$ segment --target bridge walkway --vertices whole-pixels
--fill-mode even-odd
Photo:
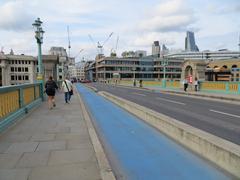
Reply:
[[[77,180],[81,179],[88,180],[97,180],[101,179],[98,165],[94,150],[82,112],[80,107],[80,103],[77,95],[73,96],[70,104],[65,104],[62,92],[56,94],[56,102],[57,106],[50,111],[47,106],[47,102],[43,103],[24,118],[20,120],[17,124],[13,126],[0,136],[0,180]]]

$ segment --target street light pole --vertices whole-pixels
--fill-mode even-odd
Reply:
[[[136,71],[136,67],[134,67],[132,68],[133,72],[133,85],[135,88],[136,84],[136,76],[135,78],[136,74],[135,76]]]
[[[167,59],[163,57],[163,62],[162,60],[163,64],[162,63],[163,67],[163,74],[162,87],[165,88],[166,88],[166,67],[168,64],[168,63]]]
[[[42,54],[41,45],[43,42],[43,36],[44,32],[41,26],[42,22],[40,19],[41,18],[37,18],[33,24],[32,25],[35,29],[35,37],[37,41],[38,47],[38,71],[37,78],[38,82],[42,83],[41,84],[40,93],[42,97],[43,100],[43,78],[42,61]]]

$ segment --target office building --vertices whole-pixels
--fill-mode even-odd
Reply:
[[[0,53],[0,86],[5,86],[21,84],[28,83],[33,83],[36,79],[37,69],[36,64],[37,66],[37,58],[32,56],[20,55],[12,55],[8,54],[6,55],[2,53],[1,55]]]
[[[185,41],[185,51],[190,52],[192,52],[199,51],[199,50],[195,42],[194,32],[188,31],[187,30]]]
[[[156,57],[160,57],[161,47],[159,43],[159,41],[154,41],[152,45],[152,56]]]

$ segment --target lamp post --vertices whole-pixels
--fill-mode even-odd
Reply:
[[[37,18],[33,24],[32,25],[35,29],[35,37],[37,41],[38,47],[38,70],[37,79],[39,83],[40,81],[41,85],[40,92],[42,96],[43,99],[43,78],[42,61],[42,54],[41,45],[43,42],[43,36],[44,32],[41,26],[42,22],[40,19],[41,18]]]
[[[135,75],[136,71],[136,67],[134,67],[132,68],[133,72],[133,85],[135,88],[136,84],[136,80]]]
[[[165,59],[163,56],[163,62],[162,60],[163,65],[162,63],[163,69],[163,74],[162,87],[165,88],[166,88],[166,66],[168,65],[168,61],[166,57]]]

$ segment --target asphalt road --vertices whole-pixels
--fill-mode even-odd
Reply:
[[[210,133],[230,141],[236,144],[240,145],[240,106],[223,102],[218,102],[209,100],[192,98],[193,97],[187,97],[153,92],[146,90],[136,89],[125,87],[115,86],[98,83],[92,83],[88,85],[95,87],[99,91],[105,91],[151,109],[158,112],[173,118]]]

